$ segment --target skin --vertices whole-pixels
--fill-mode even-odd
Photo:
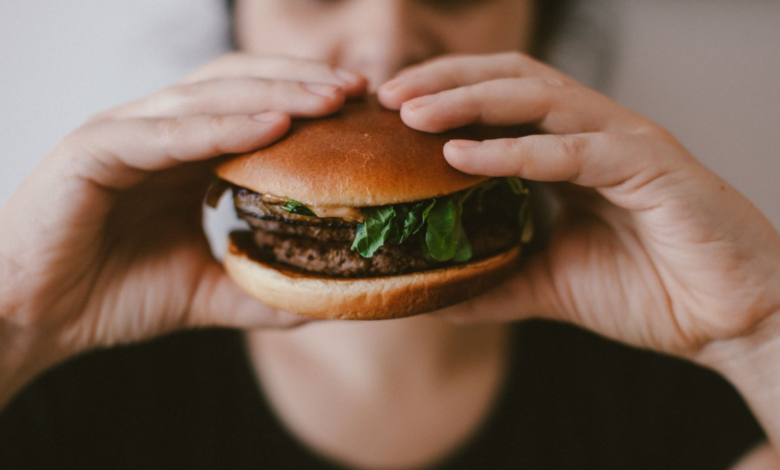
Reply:
[[[458,363],[455,351],[483,352],[484,361],[448,375],[465,384],[475,382],[474,370],[501,363],[503,323],[537,316],[571,322],[626,343],[680,356],[719,371],[743,393],[776,448],[780,443],[780,373],[780,235],[749,201],[692,157],[666,130],[519,52],[530,45],[532,17],[531,3],[517,0],[466,1],[452,11],[433,0],[255,0],[238,2],[238,40],[247,54],[233,54],[205,67],[183,82],[144,99],[98,115],[61,142],[35,170],[0,213],[0,401],[7,401],[22,385],[53,364],[92,349],[141,340],[180,328],[220,325],[249,329],[294,326],[303,319],[270,309],[245,296],[226,277],[209,252],[200,225],[201,198],[208,180],[205,160],[270,144],[285,134],[290,118],[323,116],[338,110],[345,100],[375,88],[383,105],[400,110],[404,123],[416,129],[434,133],[473,122],[506,125],[535,122],[549,135],[483,142],[451,142],[443,149],[448,162],[464,172],[494,176],[517,176],[551,183],[564,208],[544,252],[527,262],[515,277],[489,294],[430,316],[372,325],[312,324],[288,334],[255,332],[249,339],[252,353],[280,347],[302,355],[303,370],[330,353],[333,387],[378,364],[389,364],[382,372],[393,378],[393,366],[417,359],[422,369],[410,387],[437,389],[430,373]],[[388,463],[384,455],[349,455],[350,450],[322,439],[317,419],[294,421],[293,428],[316,448],[351,462]],[[459,442],[479,419],[478,408],[461,429],[429,455],[417,454],[413,463],[431,461]],[[739,468],[777,468],[776,452],[765,446],[744,460]],[[272,362],[264,365],[255,357],[261,379],[272,377],[282,389],[291,376]],[[474,396],[488,401],[498,373],[477,378]],[[440,319],[471,325],[464,330]],[[409,357],[397,356],[402,343]]]

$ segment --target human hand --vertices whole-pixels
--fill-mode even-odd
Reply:
[[[449,56],[407,69],[377,90],[381,103],[392,109],[399,109],[406,124],[421,131],[438,132],[472,123],[492,125],[536,124],[546,135],[472,143],[452,141],[443,149],[449,164],[467,173],[494,176],[516,176],[551,183],[563,207],[544,252],[528,260],[515,277],[485,296],[442,311],[439,315],[459,321],[511,320],[542,316],[570,322],[633,345],[693,358],[708,345],[750,334],[780,308],[780,234],[748,200],[693,158],[666,130],[547,66],[519,53],[507,53],[483,56]]]
[[[88,349],[142,340],[180,328],[218,325],[243,328],[292,326],[301,323],[303,317],[273,310],[248,297],[227,278],[218,262],[212,257],[201,224],[203,198],[212,176],[208,159],[224,154],[248,151],[274,143],[288,131],[291,117],[318,117],[339,111],[346,98],[364,94],[366,79],[316,62],[282,58],[261,58],[232,53],[197,72],[183,82],[133,103],[99,114],[64,139],[39,165],[0,212],[0,341],[17,356],[16,363],[35,370]]]

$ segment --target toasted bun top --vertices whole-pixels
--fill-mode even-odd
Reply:
[[[411,129],[403,123],[398,112],[384,109],[373,95],[361,101],[347,103],[339,113],[326,118],[294,121],[288,136],[270,147],[231,158],[218,165],[215,170],[222,179],[260,193],[293,199],[311,205],[365,207],[409,202],[450,194],[478,184],[488,178],[464,174],[449,166],[443,156],[443,145],[453,138],[479,140],[518,135],[518,130],[472,126],[441,134],[429,134]]]

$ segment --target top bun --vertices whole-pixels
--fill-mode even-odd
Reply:
[[[374,95],[360,101],[347,103],[339,113],[326,118],[294,121],[288,136],[270,147],[229,158],[214,169],[218,176],[227,181],[258,193],[293,199],[309,205],[363,207],[404,203],[452,194],[485,181],[488,177],[468,175],[452,168],[443,157],[443,145],[451,139],[481,140],[519,135],[517,129],[471,126],[440,134],[429,134],[411,129],[403,123],[398,112],[382,108]]]

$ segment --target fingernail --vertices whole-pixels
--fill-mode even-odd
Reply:
[[[305,90],[313,94],[324,97],[329,98],[333,98],[336,94],[340,88],[334,85],[323,84],[315,83],[303,83],[302,86]]]
[[[252,119],[259,122],[268,123],[279,121],[283,117],[283,113],[275,111],[272,111],[252,116]]]
[[[341,68],[334,68],[334,74],[341,79],[351,84],[356,84],[362,81],[362,77],[357,74]]]
[[[414,99],[403,104],[413,110],[419,109],[429,105],[438,100],[440,94],[436,94],[432,95],[429,95]]]
[[[466,140],[452,140],[447,143],[451,146],[456,148],[463,149],[473,148],[482,144],[478,141]]]

